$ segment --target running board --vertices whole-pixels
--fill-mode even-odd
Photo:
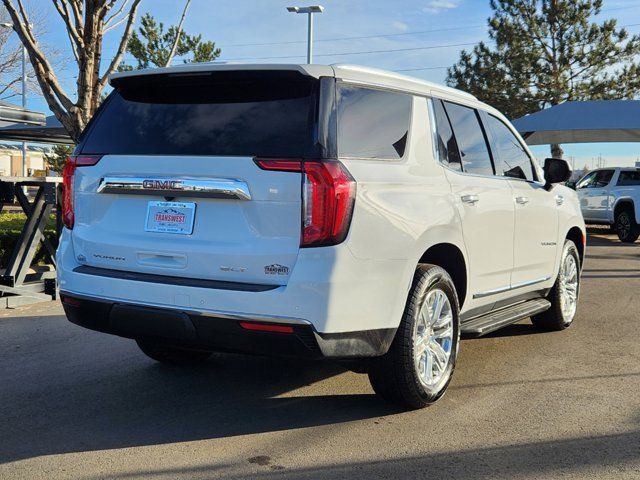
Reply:
[[[495,311],[489,313],[472,319],[461,324],[461,333],[466,336],[475,337],[482,336],[523,319],[550,309],[551,303],[545,299],[534,299]]]

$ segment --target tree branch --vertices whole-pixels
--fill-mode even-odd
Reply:
[[[56,105],[58,109],[62,108],[67,110],[71,109],[74,105],[61,86],[50,64],[36,42],[28,20],[29,20],[21,0],[17,0],[20,11],[20,15],[11,0],[2,0],[3,3],[13,22],[14,28],[22,43],[26,48],[34,70],[40,71],[40,75],[37,75],[38,82],[49,105]],[[49,94],[52,98],[47,98]]]
[[[60,16],[63,20],[67,28],[67,32],[69,37],[72,42],[72,46],[74,49],[74,53],[77,59],[77,48],[83,48],[84,44],[81,31],[80,33],[76,28],[70,14],[67,2],[64,0],[53,0],[53,3]]]
[[[112,60],[98,84],[99,90],[102,90],[106,84],[110,75],[115,71],[121,62],[133,29],[133,27],[138,8],[141,0],[133,0],[130,11],[129,11],[127,23],[116,54]],[[9,0],[2,0],[5,2]]]
[[[191,0],[186,0],[186,2],[182,14],[180,21],[177,28],[176,35],[175,39],[167,60],[165,67],[170,66],[172,60],[175,55],[180,39],[183,25]]]
[[[105,31],[105,32],[112,27],[112,23],[116,17],[120,15],[128,4],[130,0],[124,0],[116,12],[115,12],[106,19],[104,23]],[[126,14],[125,16],[118,20],[117,22],[118,24],[122,22],[126,17]]]

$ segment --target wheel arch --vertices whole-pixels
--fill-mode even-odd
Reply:
[[[580,266],[582,266],[584,262],[585,249],[586,241],[586,233],[582,231],[579,227],[575,226],[568,230],[565,238],[572,241],[575,244],[579,254],[580,260]]]
[[[439,243],[429,247],[421,256],[418,263],[426,263],[436,265],[444,269],[451,277],[455,286],[458,297],[459,303],[461,310],[466,298],[468,280],[467,269],[467,263],[464,255],[461,249],[457,246],[451,243]]]
[[[635,219],[636,215],[635,203],[633,199],[628,197],[624,197],[617,199],[613,209],[613,219],[615,223],[616,214],[623,209],[631,209],[634,215]]]

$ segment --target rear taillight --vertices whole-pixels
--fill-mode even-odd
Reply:
[[[329,246],[340,243],[345,239],[349,229],[355,200],[356,182],[343,165],[336,161],[309,161],[270,159],[255,159],[257,164],[261,169],[280,171],[299,172],[303,174],[302,183],[302,224],[301,247]]]
[[[69,229],[73,228],[75,219],[73,199],[73,181],[75,172],[77,167],[86,166],[92,166],[98,163],[102,156],[100,155],[85,155],[83,156],[72,156],[68,157],[63,170],[62,213],[62,221],[65,227]]]

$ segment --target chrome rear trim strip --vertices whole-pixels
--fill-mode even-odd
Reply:
[[[158,195],[176,197],[202,197],[246,200],[250,200],[251,196],[248,186],[244,181],[236,179],[215,178],[171,177],[138,177],[109,176],[102,178],[96,193],[117,194]]]

